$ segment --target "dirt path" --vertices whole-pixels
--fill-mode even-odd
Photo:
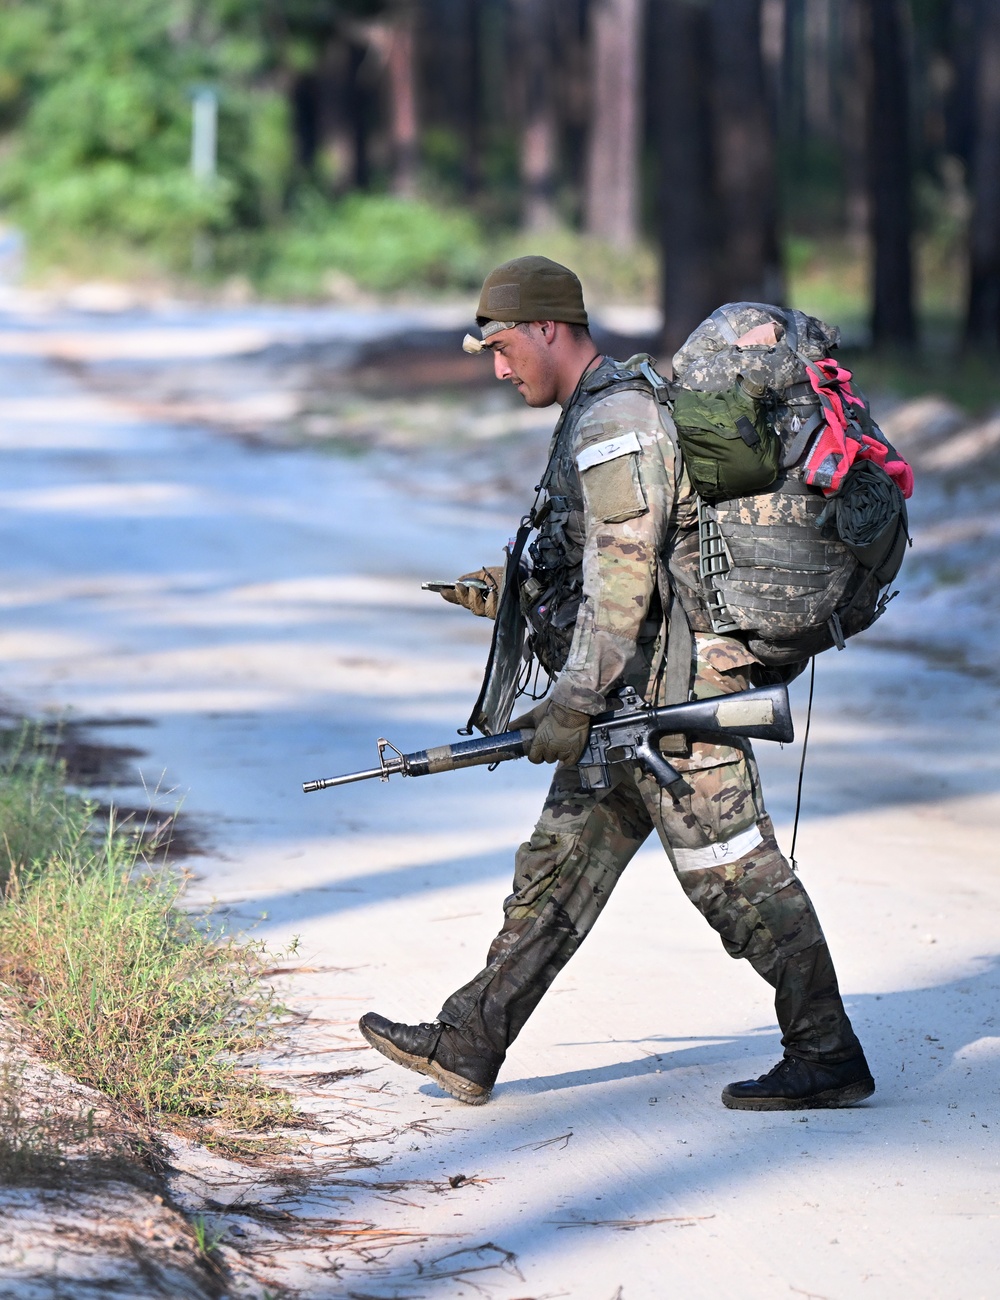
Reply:
[[[283,1177],[229,1166],[178,1145],[176,1195],[213,1216],[261,1277],[311,1297],[633,1300],[701,1296],[990,1297],[1000,1241],[997,987],[1000,811],[995,678],[949,667],[945,628],[936,662],[861,644],[821,660],[798,859],[837,956],[841,979],[880,1086],[872,1105],[823,1115],[727,1113],[717,1099],[724,1082],[768,1069],[780,1051],[767,991],[747,968],[727,960],[652,847],[641,852],[598,929],[523,1032],[489,1107],[465,1109],[367,1051],[352,1026],[370,1008],[404,1019],[431,1018],[445,995],[479,966],[509,882],[511,852],[533,823],[547,777],[528,765],[302,796],[301,780],[371,764],[377,735],[406,750],[449,739],[469,706],[484,653],[487,628],[419,591],[420,579],[452,575],[498,554],[515,516],[488,504],[456,504],[426,484],[411,498],[376,475],[365,457],[258,446],[152,420],[88,388],[45,356],[44,330],[89,338],[85,323],[7,321],[0,333],[0,544],[0,690],[23,708],[72,710],[112,744],[142,749],[141,773],[164,807],[178,798],[213,850],[192,860],[197,898],[212,898],[278,948],[299,940],[283,986],[306,1020],[287,1054],[269,1063],[324,1124]],[[799,750],[761,747],[770,805],[787,847]],[[913,640],[920,628],[919,610],[903,596],[884,636]],[[193,322],[163,325],[175,354]],[[216,321],[198,329],[197,348],[210,352]],[[133,355],[144,323],[131,323]]]

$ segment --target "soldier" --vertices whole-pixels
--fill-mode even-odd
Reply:
[[[745,690],[756,660],[739,638],[714,635],[698,594],[696,498],[677,448],[670,417],[638,372],[599,354],[590,336],[580,283],[571,270],[534,255],[507,262],[486,277],[476,315],[482,338],[465,341],[467,350],[492,352],[496,378],[510,381],[530,406],[562,405],[534,517],[538,525],[529,575],[504,594],[502,567],[470,573],[487,587],[458,584],[442,594],[477,614],[495,617],[499,600],[518,599],[527,617],[532,650],[556,681],[544,701],[510,726],[534,728],[529,760],[558,764],[540,819],[516,856],[513,888],[483,970],[446,1000],[436,1022],[408,1026],[369,1012],[359,1023],[366,1040],[387,1058],[428,1076],[453,1097],[470,1104],[486,1103],[508,1049],[552,981],[588,934],[628,862],[655,828],[685,893],[718,932],[730,956],[745,958],[772,987],[785,1055],[766,1076],[728,1084],[721,1096],[727,1108],[763,1110],[845,1106],[871,1096],[875,1085],[841,999],[830,953],[809,898],[775,841],[750,746],[691,741],[661,742],[684,781],[665,789],[632,764],[618,764],[610,790],[582,791],[577,769],[591,717],[607,709],[609,692],[626,684],[656,704]]]

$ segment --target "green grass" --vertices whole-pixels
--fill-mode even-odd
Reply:
[[[29,873],[33,865],[70,849],[79,836],[83,804],[66,790],[50,745],[45,742],[40,730],[27,726],[0,731],[0,895],[7,890],[12,870]]]
[[[3,772],[4,841],[0,871],[7,884],[0,908],[0,997],[44,1057],[83,1082],[100,1089],[141,1120],[215,1121],[224,1129],[261,1130],[292,1119],[291,1101],[237,1061],[241,1054],[261,1048],[273,1037],[277,1012],[272,993],[257,981],[263,957],[261,945],[233,938],[182,908],[183,878],[166,868],[152,868],[144,861],[142,843],[111,821],[99,835],[94,828],[93,808],[67,791],[50,749],[35,736],[11,738]]]
[[[225,1235],[225,1228],[210,1227],[203,1215],[197,1215],[192,1221],[191,1226],[197,1251],[203,1258],[210,1260],[217,1248],[223,1240]]]

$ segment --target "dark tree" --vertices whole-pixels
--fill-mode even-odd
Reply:
[[[994,0],[980,0],[977,28],[978,53],[975,83],[975,128],[971,159],[971,182],[973,205],[969,236],[969,292],[965,333],[966,346],[993,351],[1000,349],[1000,5]]]
[[[672,353],[701,319],[722,302],[734,300],[781,301],[783,290],[776,224],[777,190],[773,121],[769,107],[762,56],[760,0],[664,0],[650,7],[652,60],[650,104],[659,166],[659,231],[663,257],[664,350]]]
[[[721,300],[781,301],[783,288],[776,224],[777,186],[773,129],[767,102],[761,44],[761,0],[713,0],[710,11],[712,38],[712,66],[711,93],[715,171],[714,184],[720,228],[717,292]]]
[[[458,100],[461,106],[461,135],[463,143],[463,188],[468,199],[474,199],[481,186],[483,141],[480,89],[483,74],[481,49],[482,37],[482,11],[479,0],[462,0],[455,75]]]
[[[555,0],[512,0],[513,9],[511,71],[520,91],[522,218],[524,226],[531,231],[551,227],[556,221],[555,193],[558,158],[558,123],[555,87],[557,78],[556,52],[554,48]]]
[[[650,106],[656,144],[659,174],[658,197],[658,227],[663,260],[662,302],[664,316],[662,350],[671,355],[703,317],[717,306],[714,254],[716,244],[711,179],[711,127],[708,94],[711,27],[707,10],[693,0],[661,0],[650,8]]]
[[[418,25],[419,94],[423,129],[434,137],[426,158],[439,178],[446,181],[452,194],[475,200],[483,180],[484,121],[483,7],[479,0],[422,0]]]
[[[983,0],[948,0],[949,55],[951,74],[951,85],[947,108],[946,145],[948,152],[960,158],[968,169],[971,165],[972,154],[976,132],[977,100],[977,73],[978,67],[980,10],[991,7],[983,4]]]
[[[417,97],[416,48],[416,0],[395,0],[387,8],[384,16],[368,26],[369,43],[377,53],[383,67],[388,131],[390,186],[393,193],[404,198],[416,197],[419,156],[419,126]]]
[[[841,0],[839,62],[839,153],[843,169],[845,231],[855,256],[862,256],[867,248],[871,226],[871,201],[867,163],[867,105],[870,93],[871,61],[867,0]]]
[[[587,232],[626,249],[635,243],[639,232],[639,135],[641,92],[640,53],[643,5],[640,0],[591,0],[592,109],[588,143],[584,213]]]
[[[913,302],[913,220],[911,195],[913,156],[910,133],[909,65],[906,30],[901,0],[867,0],[872,71],[868,107],[868,158],[873,264],[872,344],[877,348],[903,348],[913,346],[916,336]]]

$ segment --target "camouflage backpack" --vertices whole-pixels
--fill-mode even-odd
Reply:
[[[875,425],[866,400],[851,387],[851,374],[829,356],[839,342],[839,330],[800,312],[757,303],[731,303],[719,308],[692,333],[673,359],[675,382],[669,386],[679,441],[697,493],[701,592],[714,632],[743,634],[751,651],[766,665],[783,666],[799,662],[869,627],[883,612],[909,540],[904,499],[912,492],[912,473]],[[712,418],[718,419],[717,437],[713,443]],[[712,471],[713,453],[723,468]]]

